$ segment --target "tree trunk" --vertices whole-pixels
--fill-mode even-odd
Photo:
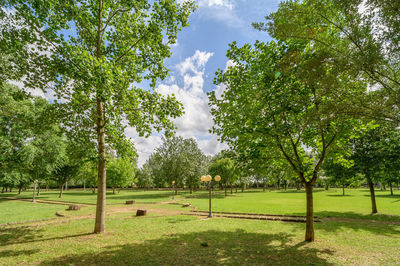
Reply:
[[[12,192],[12,187],[10,187],[10,192]]]
[[[6,189],[5,192],[8,192],[8,187],[6,185]]]
[[[62,198],[63,192],[63,188],[64,184],[61,184],[59,187],[60,191],[59,192],[59,198]]]
[[[178,195],[178,188],[176,186],[175,191],[175,195]]]
[[[85,191],[86,190],[85,181],[83,183],[83,190]]]
[[[105,233],[105,219],[106,197],[106,160],[105,137],[105,119],[104,108],[103,103],[101,98],[102,88],[103,84],[99,82],[98,86],[98,91],[96,96],[97,110],[97,122],[96,120],[98,143],[98,184],[97,189],[98,191],[97,196],[96,211],[96,215],[94,233]],[[103,0],[99,0],[98,17],[96,48],[96,57],[100,60],[101,56],[102,34],[102,24]]]
[[[92,194],[95,194],[96,193],[96,189],[94,185],[92,187]]]
[[[372,213],[377,213],[376,201],[375,198],[374,185],[370,178],[368,177],[367,176],[368,185],[369,185],[371,201],[372,205]]]
[[[314,240],[314,223],[313,204],[313,185],[310,183],[305,183],[306,191],[306,201],[307,207],[306,224],[306,228],[305,241],[309,242],[313,242]]]
[[[22,187],[22,185],[19,186],[18,195],[22,194],[21,193]]]
[[[190,194],[194,193],[193,192],[193,190],[190,186]]]
[[[342,194],[344,197],[345,193],[345,185],[343,184],[342,188],[343,192]]]
[[[0,193],[4,193],[5,187],[2,187],[2,192]]]
[[[68,182],[65,182],[65,191],[69,190],[68,189]]]
[[[106,157],[105,142],[104,113],[103,104],[98,97],[97,102],[97,117],[98,115],[97,124],[98,148],[98,177],[97,196],[96,213],[95,226],[94,233],[105,233],[105,219],[106,197]]]
[[[244,191],[245,184],[242,184],[242,194]]]
[[[393,189],[392,182],[389,183],[390,187],[390,191],[392,197],[393,195]]]
[[[47,180],[46,182],[46,191],[50,190],[49,189],[49,184]]]
[[[233,194],[233,185],[231,183],[230,188],[230,194]]]

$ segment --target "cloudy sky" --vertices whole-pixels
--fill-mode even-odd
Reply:
[[[174,94],[184,106],[185,114],[181,117],[174,121],[178,127],[177,134],[186,138],[194,137],[205,154],[215,155],[225,146],[217,141],[217,137],[207,133],[213,124],[208,105],[207,92],[218,89],[212,82],[215,73],[218,68],[224,69],[228,63],[225,55],[229,43],[235,41],[240,45],[247,43],[252,43],[256,40],[267,41],[271,38],[264,32],[258,32],[251,27],[251,22],[263,21],[265,15],[276,10],[280,0],[196,0],[199,7],[190,18],[190,26],[182,31],[178,38],[178,43],[172,48],[173,56],[165,62],[172,74],[169,79],[159,83],[157,90],[163,94]],[[161,135],[155,134],[146,139],[138,137],[134,129],[128,128],[126,133],[134,142],[139,154],[139,165],[143,164],[151,154],[155,148],[161,144]]]

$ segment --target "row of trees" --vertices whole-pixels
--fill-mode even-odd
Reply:
[[[7,66],[0,68],[0,83],[9,80],[22,80],[25,88],[39,89],[45,92],[50,91],[57,100],[53,104],[60,114],[61,124],[71,136],[85,147],[92,146],[96,152],[94,159],[97,165],[97,206],[94,233],[103,233],[105,229],[106,187],[107,182],[106,175],[107,147],[118,152],[121,157],[131,157],[126,155],[134,151],[133,144],[125,137],[125,129],[128,125],[134,128],[142,136],[148,136],[154,131],[163,131],[168,137],[175,129],[172,119],[182,114],[182,105],[172,96],[165,97],[154,91],[157,81],[166,77],[168,73],[163,61],[171,55],[171,45],[176,43],[178,32],[184,27],[188,26],[188,17],[195,8],[194,1],[183,1],[179,4],[174,0],[81,1],[37,0],[28,1],[18,0],[0,0],[0,63]],[[145,79],[149,79],[152,89],[143,89],[139,85]]]
[[[0,184],[3,192],[17,188],[18,192],[32,185],[34,180],[38,180],[38,195],[41,187],[59,187],[62,198],[63,188],[69,182],[78,182],[86,186],[96,187],[95,159],[93,159],[94,147],[86,149],[91,146],[80,143],[70,136],[66,130],[62,128],[55,114],[56,110],[48,101],[41,97],[34,97],[15,86],[5,83],[0,89],[0,164],[1,168],[0,177]],[[110,149],[107,186],[114,189],[131,185],[134,181],[136,157],[119,157]]]
[[[216,72],[215,84],[226,88],[220,97],[211,91],[209,97],[215,124],[213,130],[242,160],[251,169],[257,169],[260,161],[264,165],[278,165],[285,163],[306,188],[307,216],[305,241],[314,241],[313,187],[317,182],[325,161],[328,174],[337,173],[333,168],[338,165],[362,174],[370,186],[373,212],[376,212],[373,185],[375,176],[397,176],[396,155],[391,152],[393,148],[384,143],[392,143],[385,134],[376,137],[377,127],[388,129],[397,143],[398,137],[400,81],[399,52],[399,32],[398,15],[393,8],[393,1],[306,0],[302,1],[283,1],[276,12],[268,15],[266,23],[253,23],[255,28],[269,33],[277,41],[248,43],[239,48],[235,42],[230,45],[227,56],[232,63],[229,68]]]

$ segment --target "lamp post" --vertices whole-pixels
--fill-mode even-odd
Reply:
[[[203,176],[201,177],[201,181],[206,182],[208,182],[209,196],[209,213],[208,217],[211,218],[212,218],[212,191],[211,193],[212,187],[212,179],[211,175],[206,175],[208,176]],[[218,182],[222,179],[221,178],[219,175],[216,175],[214,178],[215,181]]]
[[[172,185],[173,191],[172,200],[174,200],[175,188],[174,187],[175,181],[172,181]]]
[[[35,202],[35,198],[36,188],[38,181],[39,180],[34,180],[34,186],[33,197],[32,202]]]

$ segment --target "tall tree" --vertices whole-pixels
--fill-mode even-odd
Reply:
[[[158,0],[154,1],[142,0],[113,1],[105,0],[88,1],[80,0],[67,1],[49,0],[7,0],[2,7],[2,15],[12,22],[7,25],[1,24],[1,31],[6,32],[11,26],[20,44],[28,43],[31,49],[15,50],[15,58],[29,57],[29,67],[22,69],[26,77],[25,86],[50,90],[54,92],[59,109],[63,111],[64,125],[77,137],[84,137],[89,142],[97,139],[98,167],[98,187],[96,215],[94,233],[101,233],[105,231],[106,155],[106,142],[113,145],[116,150],[127,151],[133,146],[126,140],[124,133],[126,123],[135,128],[139,135],[148,135],[154,130],[163,131],[169,136],[176,126],[169,120],[182,114],[182,107],[172,96],[164,97],[154,91],[141,88],[139,84],[145,79],[151,80],[151,87],[155,87],[157,79],[166,77],[168,72],[162,61],[171,55],[170,45],[176,42],[178,30],[188,25],[188,16],[194,9],[194,2],[186,1],[180,4],[173,0]]]
[[[332,62],[332,72],[351,74],[355,80],[361,78],[367,80],[371,89],[368,94],[355,94],[349,93],[352,103],[347,112],[360,114],[380,120],[392,121],[397,124],[400,122],[400,115],[399,111],[400,103],[400,66],[399,62],[400,54],[400,25],[398,15],[400,8],[400,2],[389,0],[303,0],[281,1],[277,11],[268,15],[266,23],[255,23],[255,26],[259,29],[268,31],[271,36],[279,40],[303,40],[313,43],[314,49],[320,51],[324,58]]]
[[[318,177],[318,173],[325,158],[331,146],[341,143],[341,139],[347,139],[355,126],[356,121],[352,121],[346,114],[347,102],[342,100],[338,100],[338,96],[351,91],[365,91],[365,86],[356,82],[349,82],[346,76],[337,77],[335,73],[330,73],[330,61],[320,61],[320,54],[312,46],[305,42],[291,42],[287,44],[271,42],[267,43],[256,42],[253,47],[247,44],[240,48],[235,43],[231,44],[227,54],[228,58],[233,61],[233,65],[225,71],[220,70],[216,73],[215,84],[223,84],[227,87],[219,98],[214,92],[209,94],[215,125],[213,132],[217,134],[235,150],[255,142],[264,145],[264,154],[281,154],[305,186],[307,203],[307,216],[305,241],[314,241],[313,187]],[[307,79],[302,78],[307,75]]]

